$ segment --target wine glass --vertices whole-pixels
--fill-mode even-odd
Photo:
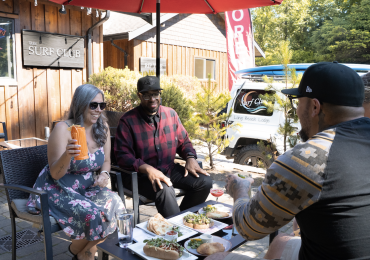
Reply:
[[[220,188],[212,188],[210,191],[211,195],[215,197],[216,197],[216,202],[218,202],[218,198],[224,194],[224,190]]]

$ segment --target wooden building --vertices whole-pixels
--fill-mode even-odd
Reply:
[[[0,5],[0,121],[6,122],[9,139],[15,139],[31,137],[45,138],[45,127],[51,127],[53,121],[62,119],[66,116],[75,88],[87,81],[87,64],[86,36],[88,29],[101,19],[102,12],[87,14],[87,10],[79,7],[65,6],[66,13],[62,14],[59,10],[61,6],[45,0],[1,0]],[[103,35],[102,26],[97,26],[92,32],[92,73],[99,72],[103,66]],[[54,43],[49,47],[38,47],[49,38],[59,37],[61,44],[77,36],[83,44],[80,51],[73,50],[73,46],[65,50],[63,55],[62,50],[52,48]],[[82,58],[82,62],[79,66],[63,64],[61,59],[54,63],[46,64],[44,59],[51,57],[54,52],[64,57],[75,57]],[[25,30],[32,30],[29,34],[40,35],[35,41],[28,40],[22,43],[25,37]],[[22,49],[28,44],[30,45],[29,50]],[[37,54],[32,57],[27,56],[28,50],[28,55]]]
[[[213,84],[217,84],[219,91],[228,91],[228,67],[226,43],[225,21],[222,14],[211,15],[199,14],[161,14],[161,60],[161,70],[168,75],[180,74],[184,75],[195,76],[205,81],[209,72],[211,74]],[[156,38],[155,15],[153,15],[153,23],[149,24],[141,18],[119,13],[112,12],[110,19],[103,25],[104,31],[104,67],[124,68],[126,65],[130,70],[141,71],[150,69],[155,72],[155,63],[154,59],[156,56]],[[263,52],[255,42],[255,57],[265,56]],[[125,52],[127,56],[127,63],[125,63]]]

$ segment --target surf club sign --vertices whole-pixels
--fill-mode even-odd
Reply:
[[[84,37],[78,36],[57,34],[28,30],[22,30],[22,44],[23,54],[22,52],[23,66],[38,67],[67,68],[76,68],[80,69],[84,68],[85,59],[84,58]]]

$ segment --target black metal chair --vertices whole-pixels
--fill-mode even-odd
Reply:
[[[9,208],[12,230],[12,259],[16,260],[16,228],[15,219],[18,218],[38,224],[42,226],[42,230],[44,234],[44,239],[45,259],[49,260],[53,259],[52,244],[51,234],[60,230],[61,228],[53,217],[49,216],[49,209],[47,192],[38,190],[32,188],[40,172],[47,164],[47,145],[39,146],[10,150],[5,150],[0,152],[0,166],[4,184],[0,185],[0,188],[5,189]],[[40,196],[41,204],[41,215],[32,215],[27,212],[26,202],[27,202],[30,193],[36,195]]]
[[[16,228],[15,219],[18,218],[34,223],[43,227],[40,231],[44,233],[44,240],[45,260],[53,260],[52,241],[51,234],[61,230],[61,228],[56,220],[51,216],[49,216],[49,209],[47,192],[38,190],[32,188],[41,170],[48,164],[47,155],[47,145],[9,150],[0,151],[0,168],[3,175],[3,184],[0,184],[0,188],[5,189],[9,208],[12,230],[12,259],[16,260]],[[41,214],[37,215],[28,214],[26,204],[30,194],[32,194],[40,196],[41,204]],[[120,172],[116,172],[114,175],[117,181],[119,189],[119,195],[125,205],[124,195],[122,191],[122,181]]]

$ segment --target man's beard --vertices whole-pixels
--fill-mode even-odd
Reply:
[[[301,129],[299,133],[299,135],[302,141],[305,142],[309,139],[309,137],[307,131],[305,129]]]

